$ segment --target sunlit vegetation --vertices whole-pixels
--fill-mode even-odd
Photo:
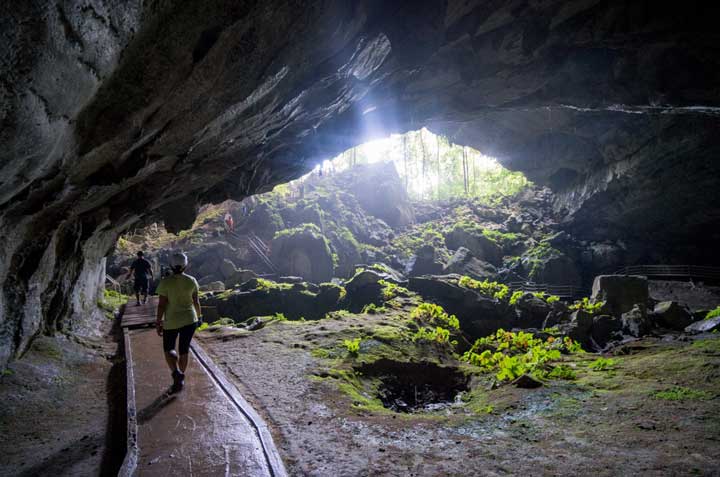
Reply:
[[[361,338],[354,338],[356,339],[349,340],[347,339],[343,341],[343,345],[347,351],[349,355],[355,356],[359,353],[361,342]]]
[[[575,375],[573,371],[562,368],[551,375],[556,367],[551,362],[560,360],[561,352],[570,353],[582,352],[582,348],[570,338],[558,339],[552,336],[544,340],[536,337],[531,333],[519,331],[511,332],[500,329],[493,335],[476,340],[471,349],[464,353],[461,359],[479,368],[481,372],[494,374],[497,380],[502,381],[513,380],[524,374],[531,374],[538,378],[574,379]]]
[[[480,281],[471,278],[467,276],[462,276],[458,282],[460,286],[474,290],[485,296],[499,300],[504,300],[507,298],[512,298],[510,295],[510,290],[507,285],[496,282],[486,280]]]
[[[365,305],[362,310],[361,313],[370,314],[382,314],[387,312],[387,308],[383,306],[378,306],[374,303],[370,303],[370,304]]]
[[[421,341],[434,342],[442,344],[450,344],[450,330],[439,326],[432,328],[420,327],[412,337],[413,342]],[[452,344],[458,344],[455,340]]]
[[[382,287],[380,292],[383,300],[388,301],[398,296],[408,296],[411,292],[406,288],[402,287],[394,283],[384,280],[379,280],[378,283]]]
[[[477,150],[452,143],[448,138],[436,135],[425,129],[400,135],[394,135],[388,138],[372,141],[344,152],[333,160],[333,166],[340,170],[363,164],[385,160],[393,160],[410,196],[415,199],[426,200],[446,199],[463,196],[474,197],[484,204],[494,204],[504,197],[516,194],[528,186],[529,182],[522,173],[509,171],[501,166],[495,159],[484,155]]]
[[[602,301],[594,302],[589,297],[584,297],[580,300],[576,301],[568,307],[571,310],[579,310],[583,311],[592,315],[598,314],[602,309],[606,302]]]
[[[421,303],[411,312],[410,317],[411,319],[421,323],[444,327],[445,328],[459,329],[459,319],[454,315],[449,315],[441,306],[430,303]]]
[[[651,396],[657,399],[672,401],[701,400],[711,399],[712,395],[705,391],[695,390],[682,386],[674,386],[674,387],[664,390],[651,393]]]
[[[617,360],[610,358],[603,358],[601,357],[594,361],[589,364],[588,367],[596,371],[605,371],[614,369],[617,365]]]

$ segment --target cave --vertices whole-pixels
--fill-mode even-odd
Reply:
[[[510,171],[519,172],[539,188],[548,188],[547,204],[557,218],[558,240],[570,236],[602,256],[609,243],[622,243],[622,258],[597,264],[579,252],[579,271],[570,278],[563,263],[538,281],[590,288],[595,276],[638,265],[720,267],[717,244],[720,239],[720,95],[719,6],[701,2],[671,3],[615,0],[563,2],[403,1],[266,2],[57,0],[4,2],[0,9],[3,60],[0,79],[0,371],[9,373],[52,338],[80,344],[106,334],[101,302],[106,284],[106,265],[124,235],[160,222],[169,235],[189,230],[206,208],[231,201],[243,203],[312,172],[318,165],[368,141],[423,130],[491,156]],[[339,273],[333,275],[333,257],[319,241],[321,260],[293,251],[285,275],[312,275],[316,283],[352,277],[361,259],[347,251]],[[492,330],[499,320],[483,301],[444,283],[432,289],[443,301],[456,304],[459,312],[486,313]],[[391,228],[407,225],[409,214],[369,197],[363,206]],[[517,321],[542,330],[552,306],[527,299],[517,311]],[[430,251],[413,263],[426,274],[454,273],[449,260]],[[639,326],[645,315],[631,306],[622,308],[623,320]],[[658,291],[671,300],[696,292],[692,282],[682,290]],[[266,209],[255,232],[268,243],[264,228],[276,218]],[[501,258],[482,244],[483,261],[501,269]],[[233,267],[218,280],[230,287],[242,275]],[[717,305],[711,295],[701,297],[703,312]],[[619,325],[602,330],[607,340],[622,333]],[[380,273],[386,283],[403,263]],[[589,316],[586,331],[606,323]],[[337,313],[339,297],[321,309]],[[216,256],[213,268],[221,269],[225,256]],[[453,257],[467,269],[470,257]],[[489,268],[476,267],[478,281]],[[410,280],[410,284],[425,290],[428,284]],[[367,244],[388,239],[368,236]],[[274,271],[270,262],[258,274]],[[386,383],[388,396],[398,386]],[[308,286],[306,296],[321,294]]]

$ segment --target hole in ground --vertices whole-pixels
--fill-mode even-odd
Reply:
[[[408,413],[412,412],[437,410],[452,405],[460,392],[467,391],[469,378],[457,369],[453,367],[444,367],[431,363],[409,363],[384,359],[356,368],[356,370],[366,377],[378,380],[376,395],[385,407],[397,412]]]

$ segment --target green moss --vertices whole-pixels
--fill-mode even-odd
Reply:
[[[668,389],[651,393],[651,396],[658,399],[673,401],[698,400],[707,400],[713,397],[711,394],[705,391],[694,390],[683,386],[676,386]]]
[[[373,338],[383,342],[390,343],[401,340],[407,339],[406,335],[402,329],[397,327],[389,326],[379,326],[373,329]]]
[[[273,238],[276,239],[287,236],[293,236],[299,234],[303,234],[308,233],[316,235],[322,236],[322,233],[320,229],[316,224],[312,223],[305,223],[295,227],[282,230],[276,232]]]
[[[511,247],[516,245],[524,239],[520,234],[512,233],[505,233],[495,230],[483,229],[482,234],[487,238],[494,242],[498,245],[502,247]]]
[[[364,306],[361,312],[361,313],[368,314],[382,314],[387,312],[387,308],[380,306],[375,305],[374,303],[370,303],[370,304]]]
[[[408,289],[387,281],[383,280],[379,280],[378,283],[381,287],[381,295],[384,301],[392,300],[392,299],[398,296],[407,296],[411,293]]]

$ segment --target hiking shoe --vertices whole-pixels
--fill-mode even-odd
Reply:
[[[171,389],[175,392],[179,392],[183,388],[184,384],[184,373],[180,372],[179,370],[175,370],[172,374],[173,384]]]

